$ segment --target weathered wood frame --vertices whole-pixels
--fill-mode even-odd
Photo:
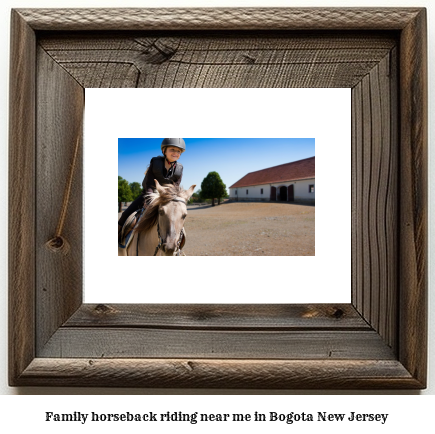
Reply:
[[[150,387],[176,387],[301,389],[426,388],[427,346],[427,126],[426,9],[372,9],[314,8],[310,9],[164,9],[92,10],[32,9],[12,10],[10,97],[10,180],[9,313],[9,380],[11,385]],[[374,66],[352,89],[352,166],[352,304],[344,305],[82,305],[82,271],[81,212],[70,215],[66,223],[66,235],[71,243],[71,253],[66,256],[45,251],[43,244],[54,231],[76,136],[81,130],[84,102],[84,89],[71,72],[46,53],[39,39],[69,33],[78,36],[85,32],[126,34],[136,31],[154,31],[201,36],[203,31],[243,31],[273,32],[324,31],[339,35],[349,31],[366,35],[379,31],[398,40],[385,62]],[[72,206],[81,209],[82,182],[76,180],[71,196]]]

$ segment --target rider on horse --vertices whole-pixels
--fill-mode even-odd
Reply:
[[[146,195],[156,191],[155,179],[163,186],[172,184],[179,186],[182,178],[183,170],[183,166],[178,161],[181,155],[186,150],[185,141],[181,138],[165,138],[161,145],[161,149],[163,156],[158,156],[151,159],[149,167],[145,173],[145,177],[142,183],[143,189],[141,193],[122,214],[118,222],[118,237],[127,218],[134,212],[141,209],[145,206]]]

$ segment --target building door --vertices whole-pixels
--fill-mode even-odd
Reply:
[[[283,187],[280,187],[280,192],[279,190],[280,196],[280,200],[283,201],[287,201],[287,188],[285,186],[281,186]]]
[[[273,187],[272,185],[271,189],[270,200],[272,201],[276,201],[276,187]]]
[[[294,185],[292,184],[288,186],[288,199],[286,200],[290,201],[294,201]]]

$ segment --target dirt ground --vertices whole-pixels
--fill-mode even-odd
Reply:
[[[223,203],[214,207],[210,205],[200,206],[188,206],[188,214],[185,224],[187,236],[186,244],[183,250],[186,255],[193,256],[315,256],[315,206],[282,203],[256,203],[238,202],[236,203]]]
[[[315,207],[311,206],[282,203],[237,203],[225,203],[218,206],[189,206],[185,225],[187,240],[184,249],[185,255],[204,256],[310,256],[315,255]]]

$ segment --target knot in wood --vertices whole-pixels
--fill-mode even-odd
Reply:
[[[99,304],[95,307],[94,311],[95,313],[100,314],[106,314],[115,312],[115,309],[103,304]]]
[[[343,310],[338,308],[339,309],[335,309],[333,314],[332,315],[333,317],[337,319],[341,319],[344,315],[345,314]]]

